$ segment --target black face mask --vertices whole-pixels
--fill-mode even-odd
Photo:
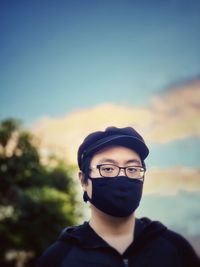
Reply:
[[[88,177],[92,182],[92,196],[91,200],[85,191],[84,194],[84,201],[90,201],[96,208],[109,215],[116,217],[126,217],[132,214],[136,210],[139,205],[141,199],[143,187],[143,181],[135,179],[131,179],[125,176],[118,176],[111,178],[94,178]]]

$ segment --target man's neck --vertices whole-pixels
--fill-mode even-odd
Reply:
[[[92,208],[91,206],[91,218],[89,223],[90,225],[97,234],[101,236],[120,236],[133,235],[135,223],[135,218],[134,213],[127,217],[114,217],[106,214],[100,211],[93,206]]]

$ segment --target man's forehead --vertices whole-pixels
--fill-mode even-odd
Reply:
[[[94,156],[98,154],[107,153],[108,151],[108,153],[112,152],[111,153],[115,152],[119,150],[122,151],[122,150],[127,152],[128,151],[130,152],[128,153],[133,153],[138,155],[138,153],[133,149],[128,146],[122,145],[109,145],[111,146],[106,146],[99,150],[94,154]]]
[[[112,146],[104,148],[100,151],[97,152],[92,158],[92,162],[104,163],[108,162],[109,163],[117,164],[119,163],[123,164],[136,163],[141,163],[141,161],[140,157],[137,152],[129,148],[121,146]]]

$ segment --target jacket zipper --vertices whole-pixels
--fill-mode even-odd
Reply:
[[[124,267],[128,267],[129,266],[128,261],[128,259],[123,259],[123,261]]]

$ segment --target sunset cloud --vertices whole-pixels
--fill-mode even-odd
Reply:
[[[63,156],[73,163],[76,162],[76,151],[85,136],[89,133],[96,130],[103,129],[108,126],[112,125],[119,126],[134,126],[143,135],[148,144],[161,144],[180,139],[191,137],[200,137],[200,81],[198,80],[179,87],[173,88],[158,96],[153,98],[148,106],[142,107],[130,107],[107,103],[83,110],[78,110],[62,117],[52,118],[48,117],[40,119],[32,128],[33,132],[41,139],[41,150],[44,155],[52,152]]]
[[[166,92],[160,96],[153,99],[150,107],[150,111],[153,115],[149,130],[148,131],[148,137],[150,142],[157,143],[163,143],[182,138],[193,137],[200,137],[200,81],[194,81],[193,83],[185,85],[181,87],[174,88]]]
[[[144,188],[144,194],[152,194],[156,193],[162,195],[174,195],[178,193],[180,191],[188,191],[192,192],[200,190],[200,171],[189,168],[188,168],[178,167],[180,168],[161,169],[153,170],[149,170],[146,175],[145,179]]]

